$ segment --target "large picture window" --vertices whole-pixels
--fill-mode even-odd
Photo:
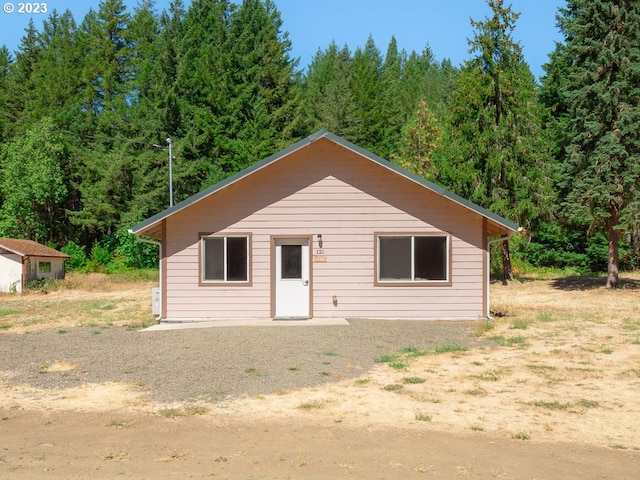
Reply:
[[[214,237],[203,237],[201,246],[202,258],[202,278],[204,282],[249,282],[249,240],[248,236],[216,236]]]
[[[377,281],[382,283],[391,282],[449,282],[449,237],[445,235],[430,235],[426,236],[414,235],[377,235]]]

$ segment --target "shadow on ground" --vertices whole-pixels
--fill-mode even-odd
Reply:
[[[552,287],[560,290],[571,291],[582,291],[593,290],[603,288],[606,286],[606,277],[586,276],[570,276],[555,279],[551,284]],[[636,290],[640,289],[640,280],[628,279],[621,277],[619,281],[619,289]]]

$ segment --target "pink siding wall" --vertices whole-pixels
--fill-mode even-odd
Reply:
[[[271,304],[270,235],[313,235],[312,255],[318,247],[316,234],[322,234],[326,263],[313,262],[312,269],[313,316],[318,317],[437,319],[474,319],[483,316],[483,246],[482,217],[398,176],[368,160],[325,139],[321,139],[270,166],[168,218],[165,245],[167,272],[166,319],[171,321],[211,319],[264,318],[269,317]],[[452,266],[452,285],[409,287],[374,286],[374,232],[412,233],[451,232]],[[198,248],[199,232],[252,232],[252,286],[198,286]],[[334,307],[333,296],[339,301]]]

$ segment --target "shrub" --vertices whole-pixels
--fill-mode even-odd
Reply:
[[[79,245],[72,241],[69,241],[65,246],[60,249],[62,253],[69,255],[70,257],[66,262],[66,267],[70,270],[77,270],[81,269],[85,267],[87,260],[87,256],[84,247]]]

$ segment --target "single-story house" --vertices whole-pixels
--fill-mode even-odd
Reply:
[[[10,292],[21,293],[28,282],[33,280],[54,279],[65,279],[65,260],[70,257],[63,253],[31,240],[0,238],[0,292]]]
[[[329,132],[320,131],[130,228],[138,239],[160,245],[160,319],[168,322],[271,318],[275,319],[342,318],[413,319],[477,319],[489,316],[489,242],[504,238],[519,230],[517,225],[387,161]]]

